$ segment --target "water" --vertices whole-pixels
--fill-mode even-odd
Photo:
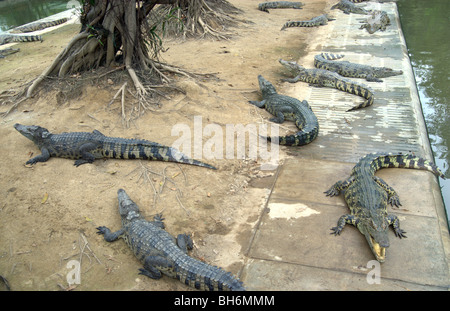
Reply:
[[[0,32],[31,22],[56,14],[71,8],[70,5],[72,1],[66,0],[48,0],[44,1],[40,0],[4,0],[0,2]]]
[[[448,223],[450,218],[450,173],[449,169],[450,159],[450,101],[450,90],[449,86],[450,78],[450,41],[448,33],[449,27],[450,0],[401,0],[397,2],[402,28],[416,79],[420,99],[436,164],[440,167],[446,176],[446,180],[439,179],[440,184],[446,210]]]

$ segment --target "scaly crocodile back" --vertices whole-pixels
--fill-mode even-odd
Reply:
[[[227,290],[240,291],[245,290],[241,282],[230,273],[218,267],[210,265],[189,256],[180,249],[175,243],[175,239],[165,230],[143,219],[138,219],[124,226],[125,231],[124,238],[138,259],[145,264],[145,258],[148,256],[160,256],[165,259],[170,263],[170,267],[165,266],[155,267],[168,276],[174,278],[191,287],[202,290],[217,291]]]

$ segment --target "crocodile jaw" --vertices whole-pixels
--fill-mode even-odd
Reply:
[[[372,251],[376,258],[378,262],[383,262],[385,261],[386,253],[386,247],[379,246],[381,245],[375,241],[370,234],[366,234],[366,238]]]

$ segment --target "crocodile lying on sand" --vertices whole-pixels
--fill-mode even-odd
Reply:
[[[6,44],[12,42],[24,42],[41,41],[42,43],[43,39],[42,36],[38,35],[22,35],[5,33],[4,34],[0,34],[0,45]]]
[[[131,159],[156,160],[181,163],[195,165],[212,169],[217,169],[208,164],[189,158],[177,149],[146,140],[109,137],[96,130],[91,133],[87,132],[76,132],[57,134],[52,134],[46,129],[39,126],[31,125],[31,126],[16,124],[13,126],[23,135],[32,141],[38,146],[42,153],[26,162],[26,164],[34,164],[38,162],[45,162],[51,157],[58,157],[76,159],[74,165],[77,166],[87,163],[93,163],[97,158]]]
[[[280,59],[279,62],[286,68],[293,73],[295,77],[291,79],[284,79],[282,80],[292,83],[299,81],[308,83],[312,86],[321,87],[328,87],[333,88],[356,95],[360,96],[366,99],[364,102],[348,110],[350,111],[370,106],[373,104],[374,98],[373,91],[368,87],[341,76],[337,73],[322,69],[307,69],[299,65],[293,61],[287,61]]]
[[[327,25],[328,21],[332,21],[336,19],[329,18],[327,14],[324,14],[313,18],[309,20],[301,21],[290,21],[285,23],[281,29],[282,30],[292,27],[313,27],[323,25]]]
[[[269,112],[276,117],[270,119],[270,121],[277,123],[282,123],[286,120],[293,120],[300,131],[293,135],[285,136],[276,138],[272,137],[267,137],[268,141],[277,141],[281,145],[298,146],[307,144],[311,142],[317,137],[319,130],[319,126],[317,118],[306,100],[300,101],[292,97],[278,94],[272,84],[260,75],[257,77],[262,94],[263,100],[259,102],[257,101],[248,101],[252,104],[260,108],[264,107]]]
[[[361,14],[366,15],[370,13],[370,11],[369,11],[357,6],[353,3],[348,0],[339,0],[341,1],[331,7],[332,10],[336,9],[340,9],[341,10],[346,14],[354,13],[357,14]]]
[[[325,192],[327,196],[337,196],[342,190],[346,202],[350,210],[350,214],[343,215],[339,219],[337,226],[332,228],[332,234],[339,235],[346,224],[351,224],[357,227],[365,237],[373,253],[378,261],[383,262],[385,259],[386,248],[390,246],[388,234],[389,226],[392,225],[396,236],[400,238],[405,237],[406,232],[400,229],[399,221],[398,217],[387,213],[387,205],[400,206],[399,197],[395,190],[380,178],[374,175],[376,171],[382,168],[405,168],[427,170],[438,176],[444,178],[443,173],[432,163],[422,158],[412,155],[394,154],[376,153],[374,154],[369,154],[360,159],[353,169],[350,177],[344,181],[339,181],[332,186],[329,190]]]
[[[272,2],[267,2],[261,3],[258,5],[258,9],[265,12],[269,13],[268,9],[276,9],[285,8],[298,9],[302,9],[302,6],[304,6],[304,4],[300,2],[278,1],[274,1]]]
[[[372,12],[371,14],[364,23],[360,27],[360,29],[367,29],[367,31],[371,34],[372,34],[379,30],[381,31],[385,31],[386,30],[386,26],[390,25],[390,20],[386,12],[377,10],[377,11]]]
[[[164,229],[163,219],[161,215],[156,215],[153,221],[147,221],[141,215],[138,207],[129,197],[123,189],[118,189],[119,212],[122,222],[122,228],[115,232],[112,232],[104,226],[98,227],[98,234],[102,234],[107,242],[113,242],[119,238],[123,238],[131,249],[136,257],[143,263],[144,268],[140,270],[140,274],[147,276],[153,279],[160,279],[163,274],[176,279],[185,284],[194,288],[209,291],[220,291],[224,290],[239,291],[245,290],[242,283],[230,273],[220,268],[195,259],[191,257],[187,254],[188,249],[192,249],[193,243],[189,235],[183,234],[178,235],[176,239],[166,231]]]
[[[22,33],[31,32],[44,29],[50,27],[58,25],[64,23],[69,19],[67,18],[61,18],[61,19],[45,22],[47,21],[36,22],[21,26],[19,26],[11,30],[10,33]]]
[[[20,49],[6,48],[1,50],[0,51],[0,58],[3,58],[9,55],[16,53],[20,51]]]
[[[314,56],[314,64],[316,68],[323,69],[335,72],[342,76],[348,77],[359,78],[363,78],[371,82],[383,82],[378,78],[382,78],[403,74],[402,70],[394,70],[390,68],[384,67],[375,67],[361,64],[353,63],[346,61],[335,61],[336,59],[340,59],[344,57],[344,55],[338,54],[321,53],[321,54]]]

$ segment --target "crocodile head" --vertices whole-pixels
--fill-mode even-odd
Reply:
[[[365,218],[360,220],[357,226],[359,230],[366,238],[371,250],[376,258],[380,262],[385,262],[386,248],[390,246],[388,234],[389,224],[386,217],[383,215],[377,215],[379,216]]]
[[[123,189],[119,189],[118,191],[119,213],[122,219],[122,224],[124,225],[135,219],[140,218],[140,212],[138,206],[134,203]]]
[[[279,59],[280,64],[282,65],[292,73],[295,75],[302,71],[305,71],[305,68],[301,66],[297,63],[294,61],[286,61],[282,59]]]
[[[374,76],[379,77],[387,77],[399,75],[403,74],[403,71],[401,70],[394,70],[390,68],[382,67],[380,68],[375,68],[374,71]]]
[[[32,141],[37,145],[40,147],[44,144],[45,139],[47,139],[51,134],[48,130],[42,127],[33,125],[27,126],[29,125],[23,125],[16,123],[14,126],[15,129],[24,136]]]
[[[275,87],[267,80],[261,75],[258,75],[258,80],[260,89],[262,93],[263,98],[265,98],[267,96],[272,95],[277,93]]]

